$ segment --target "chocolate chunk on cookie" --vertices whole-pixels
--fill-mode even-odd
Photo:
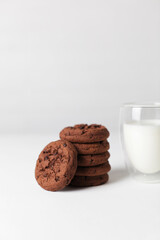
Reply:
[[[85,143],[87,144],[81,143],[74,143],[75,148],[76,147],[78,154],[85,154],[83,155],[90,154],[99,154],[104,153],[109,150],[110,146],[108,141],[106,139],[105,141],[93,143]]]
[[[94,166],[102,164],[107,162],[110,156],[110,154],[108,151],[102,154],[90,155],[92,154],[88,155],[78,155],[78,166],[84,166],[82,167],[88,166],[86,167],[93,166]]]
[[[46,190],[51,191],[55,191],[63,189],[66,186],[70,183],[75,174],[77,167],[77,152],[74,146],[69,142],[65,140],[57,140],[59,141],[52,142],[47,145],[42,151],[39,156],[36,164],[35,173],[35,177],[39,185]]]
[[[105,174],[103,175],[91,177],[87,176],[75,176],[71,182],[71,184],[70,185],[78,187],[85,187],[96,186],[106,183],[109,179],[109,178],[108,174]]]
[[[109,162],[96,166],[88,167],[78,167],[76,172],[76,176],[95,176],[102,175],[107,173],[111,170],[111,166],[110,166]]]
[[[60,138],[63,140],[67,140],[74,143],[86,143],[97,142],[102,141],[109,137],[109,132],[106,127],[102,126],[103,125],[93,124],[89,125],[85,124],[78,124],[80,125],[76,125],[73,127],[67,127],[63,129],[60,133]]]

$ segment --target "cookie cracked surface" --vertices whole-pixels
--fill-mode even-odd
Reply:
[[[47,145],[42,151],[39,156],[36,164],[35,173],[35,177],[39,185],[46,190],[51,191],[55,191],[63,189],[65,186],[69,185],[69,184],[74,176],[77,168],[77,152],[74,146],[69,142],[65,140],[57,140],[59,141],[52,142]]]
[[[67,140],[74,143],[86,143],[99,142],[104,140],[108,138],[109,136],[109,132],[106,127],[102,126],[103,125],[93,124],[90,125],[86,124],[79,124],[72,127],[67,127],[63,129],[60,133],[60,138],[63,140]]]

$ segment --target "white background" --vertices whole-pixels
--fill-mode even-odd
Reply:
[[[1,117],[0,132],[30,133],[35,133],[57,132],[66,125],[71,125],[78,122],[100,122],[107,125],[110,129],[117,127],[119,108],[124,102],[141,101],[159,101],[160,77],[160,0],[96,0],[68,0],[30,0],[26,1],[18,0],[0,0],[0,105]]]
[[[118,127],[119,107],[125,102],[160,101],[160,0],[80,0],[56,0],[30,0],[26,1],[18,0],[0,0],[0,135],[0,239],[6,240],[59,239],[81,239],[93,239],[154,240],[160,240],[160,186],[143,184],[132,181],[127,175],[125,170],[117,131]],[[58,139],[58,133],[63,127],[83,122],[92,123],[101,123],[108,127],[111,133],[111,157],[110,162],[112,167],[109,183],[100,187],[78,190],[67,189],[63,191],[54,193],[43,191],[37,184],[34,178],[34,172],[35,162],[40,151],[48,142]]]

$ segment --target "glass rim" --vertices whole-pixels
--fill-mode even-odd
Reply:
[[[154,102],[146,103],[148,102],[144,103],[124,103],[122,106],[122,108],[128,108],[126,107],[131,108],[160,108],[160,102]]]

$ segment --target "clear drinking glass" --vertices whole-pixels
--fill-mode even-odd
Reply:
[[[151,104],[124,104],[122,108],[120,113],[121,129],[120,127],[121,135],[121,140],[124,153],[126,166],[129,172],[135,179],[140,180],[146,182],[153,183],[160,182],[160,103],[153,103]]]

